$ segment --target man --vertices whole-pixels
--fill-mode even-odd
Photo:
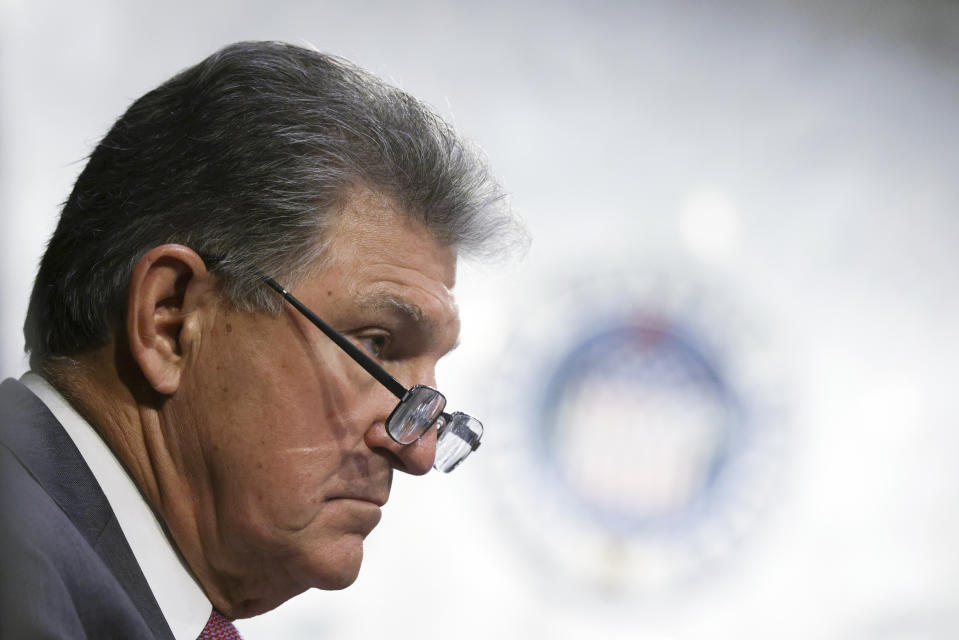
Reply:
[[[227,619],[257,615],[312,587],[337,590],[354,582],[361,563],[363,539],[378,523],[394,469],[419,475],[433,467],[448,471],[479,444],[482,426],[467,415],[447,412],[434,384],[434,364],[456,344],[459,327],[452,291],[458,252],[485,250],[513,224],[501,192],[478,155],[418,101],[338,59],[281,43],[241,43],[226,48],[136,101],[95,149],[69,198],[41,263],[24,328],[32,372],[0,385],[0,467],[3,506],[0,635],[7,637],[212,637],[233,631]]]

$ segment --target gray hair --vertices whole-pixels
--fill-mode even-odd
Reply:
[[[40,265],[23,329],[33,368],[40,368],[50,357],[72,355],[104,345],[125,314],[126,289],[135,263],[153,246],[179,242],[216,261],[208,264],[217,272],[225,299],[239,309],[279,312],[278,298],[259,284],[260,270],[293,285],[322,254],[324,233],[331,223],[331,213],[350,186],[366,186],[394,199],[409,215],[422,222],[439,242],[470,254],[489,254],[518,234],[503,192],[478,150],[457,136],[451,127],[421,102],[341,59],[280,42],[243,42],[226,47],[138,99],[114,125],[92,153],[67,202]]]

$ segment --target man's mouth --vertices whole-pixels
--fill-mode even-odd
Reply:
[[[344,494],[340,495],[335,495],[328,498],[327,501],[338,500],[351,500],[370,503],[378,507],[382,507],[386,504],[387,499],[380,496],[373,495],[353,494]]]

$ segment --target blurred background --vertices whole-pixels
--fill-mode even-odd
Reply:
[[[535,239],[525,262],[462,266],[458,287],[463,319],[462,346],[443,363],[438,380],[453,405],[478,415],[488,426],[482,450],[453,475],[398,480],[381,524],[369,539],[358,583],[343,592],[310,592],[239,626],[247,638],[713,638],[935,639],[959,637],[959,444],[956,360],[959,355],[959,3],[926,1],[532,2],[184,2],[0,0],[0,375],[17,376],[26,368],[20,329],[37,261],[85,156],[132,100],[225,44],[241,39],[282,39],[345,56],[426,101],[484,148]]]

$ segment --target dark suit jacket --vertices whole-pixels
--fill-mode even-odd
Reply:
[[[0,639],[62,638],[118,639],[123,638],[174,638],[101,489],[67,433],[41,401],[19,382],[9,379],[0,384]]]

